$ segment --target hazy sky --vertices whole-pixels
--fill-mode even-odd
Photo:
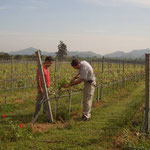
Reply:
[[[6,51],[4,52],[19,50],[31,47],[37,48],[46,51],[57,51],[57,47],[60,40],[64,41],[69,51],[92,51],[101,54],[105,54],[117,51],[121,51],[128,52],[135,49],[141,49],[150,48],[150,0],[0,0],[0,51]]]

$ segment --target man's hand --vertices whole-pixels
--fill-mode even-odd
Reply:
[[[72,84],[75,80],[79,78],[79,75],[75,76],[75,77],[71,79],[70,84]]]
[[[74,77],[70,82],[70,84],[74,82],[76,79]]]
[[[66,84],[62,86],[65,88],[69,88],[71,86],[79,84],[84,81],[82,80],[84,79],[80,79],[70,82],[70,84]]]
[[[70,86],[70,84],[66,84],[62,86],[65,88],[69,88]]]

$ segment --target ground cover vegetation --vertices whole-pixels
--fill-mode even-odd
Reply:
[[[120,64],[112,63],[105,63],[104,71],[102,72],[102,63],[92,63],[97,79],[98,84],[103,84],[112,83],[112,81],[118,81],[117,84],[108,84],[107,86],[103,86],[103,97],[97,102],[97,93],[96,91],[92,111],[92,119],[88,122],[84,122],[80,121],[82,109],[82,92],[72,95],[71,109],[70,114],[68,110],[69,102],[68,97],[61,98],[57,99],[57,114],[56,111],[56,99],[51,99],[52,111],[55,118],[55,122],[51,124],[47,122],[47,115],[40,114],[38,121],[32,128],[31,125],[31,121],[35,103],[36,93],[36,86],[35,75],[37,67],[35,63],[27,63],[21,63],[13,64],[13,76],[12,78],[11,64],[4,64],[1,74],[3,77],[0,82],[2,83],[0,89],[2,92],[0,96],[0,111],[1,115],[0,124],[0,145],[1,149],[20,149],[21,146],[24,150],[31,149],[59,149],[96,149],[120,149],[143,148],[149,148],[148,139],[150,138],[142,132],[143,118],[144,88],[144,67],[140,64],[135,67],[133,64],[129,64],[123,69]],[[83,85],[77,86],[69,90],[60,89],[62,84],[69,81],[77,72],[72,69],[70,64],[62,63],[57,66],[53,65],[50,70],[51,76],[51,82],[50,97],[60,96],[68,93],[81,90]],[[13,78],[17,78],[16,82],[6,81],[4,81]],[[18,79],[23,81],[18,85]],[[129,80],[123,80],[131,77],[133,77]],[[122,81],[126,81],[124,85]],[[22,88],[24,87],[31,87],[29,88]]]

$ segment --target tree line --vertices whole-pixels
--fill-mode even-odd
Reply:
[[[77,59],[82,60],[84,59],[78,56],[70,56],[70,57],[66,54],[68,54],[67,47],[67,45],[62,41],[61,40],[58,46],[58,51],[56,53],[55,59],[57,59],[61,61],[69,61],[73,59],[74,58],[79,58]],[[36,60],[36,58],[35,54],[29,55],[10,55],[9,53],[1,52],[0,53],[0,60],[11,60],[12,58],[16,60]],[[99,62],[103,61],[103,59],[108,62],[108,61],[113,62],[119,63],[119,62],[123,60],[121,59],[115,58],[99,58],[95,56],[91,58],[87,57],[88,58],[83,58],[88,61],[99,61]],[[135,59],[137,60],[129,59],[124,59],[126,62],[131,63],[139,62],[144,63],[144,60],[142,59]],[[44,60],[46,56],[42,55],[41,56],[42,60]]]

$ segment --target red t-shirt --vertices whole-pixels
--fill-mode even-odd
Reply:
[[[42,66],[45,79],[46,85],[48,88],[50,84],[49,74],[49,71],[47,67],[47,69],[43,66]],[[40,70],[38,68],[37,73],[37,78],[41,78],[40,74]]]

